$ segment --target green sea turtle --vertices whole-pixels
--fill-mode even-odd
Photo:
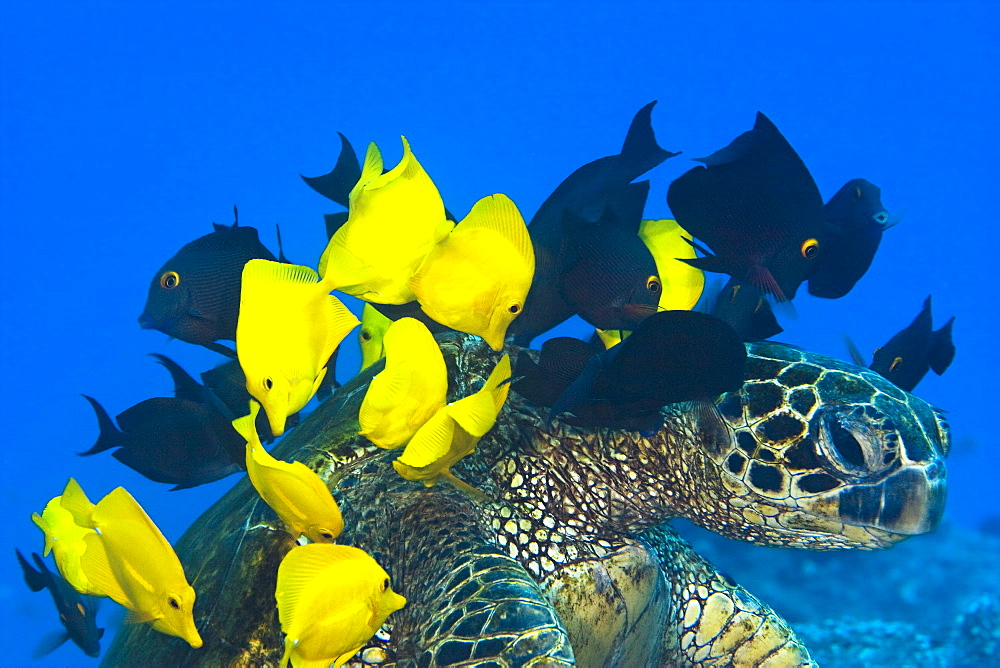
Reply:
[[[275,456],[306,462],[326,479],[342,507],[346,528],[339,541],[366,549],[392,574],[393,588],[410,600],[353,660],[367,664],[515,666],[800,665],[811,663],[808,652],[782,618],[700,557],[665,522],[678,516],[727,536],[756,543],[816,549],[877,548],[934,528],[943,510],[948,431],[940,412],[867,370],[776,343],[750,344],[744,388],[719,398],[717,413],[681,403],[664,408],[664,425],[656,435],[546,423],[544,410],[512,391],[494,429],[453,471],[483,494],[470,495],[443,481],[431,488],[401,479],[389,464],[399,451],[379,450],[357,435],[357,409],[377,364],[337,391],[275,449]],[[274,597],[277,566],[294,541],[244,480],[191,526],[175,547],[198,594],[195,619],[206,644],[199,650],[141,625],[123,627],[106,657],[107,665],[276,665],[283,651]],[[451,400],[477,390],[499,357],[474,336],[449,334],[438,336],[448,366]],[[514,347],[511,355],[533,354]]]

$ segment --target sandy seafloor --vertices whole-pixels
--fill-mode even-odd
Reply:
[[[834,302],[801,293],[779,339],[825,354],[845,358],[841,335],[848,331],[867,354],[913,318],[929,293],[938,324],[955,314],[956,361],[944,377],[928,376],[916,392],[950,412],[955,444],[949,463],[949,503],[942,529],[881,553],[828,554],[746,547],[696,532],[695,545],[735,579],[787,616],[825,665],[1000,665],[1000,537],[978,531],[1000,517],[1000,452],[994,442],[998,233],[995,221],[1000,8],[986,2],[511,3],[301,3],[270,7],[256,3],[1,3],[0,12],[0,209],[3,242],[0,343],[3,420],[0,610],[5,638],[0,665],[30,664],[32,647],[58,624],[49,596],[26,590],[12,550],[41,550],[41,535],[28,519],[74,475],[96,499],[118,485],[128,487],[172,541],[237,478],[178,493],[144,479],[109,456],[76,457],[96,439],[96,421],[80,392],[97,397],[112,414],[171,389],[167,375],[145,353],[160,351],[197,373],[222,360],[211,353],[139,328],[136,323],[152,273],[182,244],[231,219],[232,204],[274,251],[274,223],[281,223],[288,258],[312,265],[325,244],[322,214],[337,209],[299,181],[332,168],[342,130],[360,152],[375,139],[391,164],[400,156],[399,134],[405,134],[452,210],[462,216],[479,197],[503,191],[529,216],[566,175],[591,159],[617,152],[634,111],[655,98],[654,126],[663,147],[684,152],[652,172],[648,217],[669,216],[664,197],[669,181],[752,125],[757,109],[768,114],[804,159],[826,199],[850,178],[865,177],[883,188],[883,202],[901,222],[887,233],[872,269],[850,295]],[[94,665],[69,643],[36,665]],[[358,357],[353,336],[345,344],[337,374],[343,382],[356,371]],[[100,624],[114,630],[122,613],[110,602],[101,608]]]

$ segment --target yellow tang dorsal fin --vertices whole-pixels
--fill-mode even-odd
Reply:
[[[242,275],[242,289],[261,290],[273,289],[277,286],[288,285],[313,285],[319,281],[319,275],[308,266],[288,264],[264,259],[252,259],[245,264]]]
[[[380,150],[375,142],[370,142],[367,148],[366,154],[360,177],[358,181],[349,194],[349,203],[353,204],[355,199],[360,191],[367,185],[383,174],[383,158]]]
[[[425,467],[444,457],[449,451],[452,443],[455,427],[455,422],[448,414],[447,409],[443,408],[437,411],[414,435],[398,459],[402,463],[415,468]]]
[[[80,566],[90,585],[92,591],[99,591],[103,595],[130,609],[136,609],[137,603],[131,600],[113,574],[101,536],[96,533],[90,533],[84,539],[86,549],[80,557]]]
[[[91,502],[75,479],[71,477],[68,482],[61,496],[60,504],[73,515],[74,520],[78,525],[88,528],[94,528],[93,515],[95,505]]]
[[[468,214],[455,229],[465,234],[480,229],[493,231],[508,241],[533,274],[535,263],[533,248],[528,229],[520,212],[514,202],[506,194],[499,193],[483,198],[476,202]]]

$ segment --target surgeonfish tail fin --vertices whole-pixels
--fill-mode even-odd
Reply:
[[[639,110],[633,119],[621,150],[621,156],[627,166],[625,170],[627,174],[634,174],[633,178],[650,170],[669,158],[680,154],[667,151],[657,144],[651,123],[651,112],[657,101],[654,100]]]
[[[46,584],[46,579],[44,573],[36,570],[28,563],[19,550],[15,549],[16,556],[24,574],[25,581],[31,591],[36,592],[45,588]]]
[[[956,349],[952,339],[952,327],[955,319],[954,315],[944,326],[932,333],[932,339],[930,352],[928,357],[928,361],[931,367],[937,375],[941,375],[949,366],[953,360],[955,355]]]
[[[123,445],[125,438],[123,433],[119,430],[106,411],[99,403],[96,399],[86,395],[81,395],[90,403],[94,410],[99,424],[99,435],[95,444],[88,450],[83,452],[77,453],[80,456],[86,456],[95,454],[116,447]]]

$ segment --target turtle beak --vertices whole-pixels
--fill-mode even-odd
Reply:
[[[927,464],[905,467],[876,485],[860,485],[842,490],[839,495],[839,515],[846,523],[874,527],[896,534],[913,535],[929,532],[937,528],[943,515],[946,495],[946,469],[943,460],[936,460]]]

